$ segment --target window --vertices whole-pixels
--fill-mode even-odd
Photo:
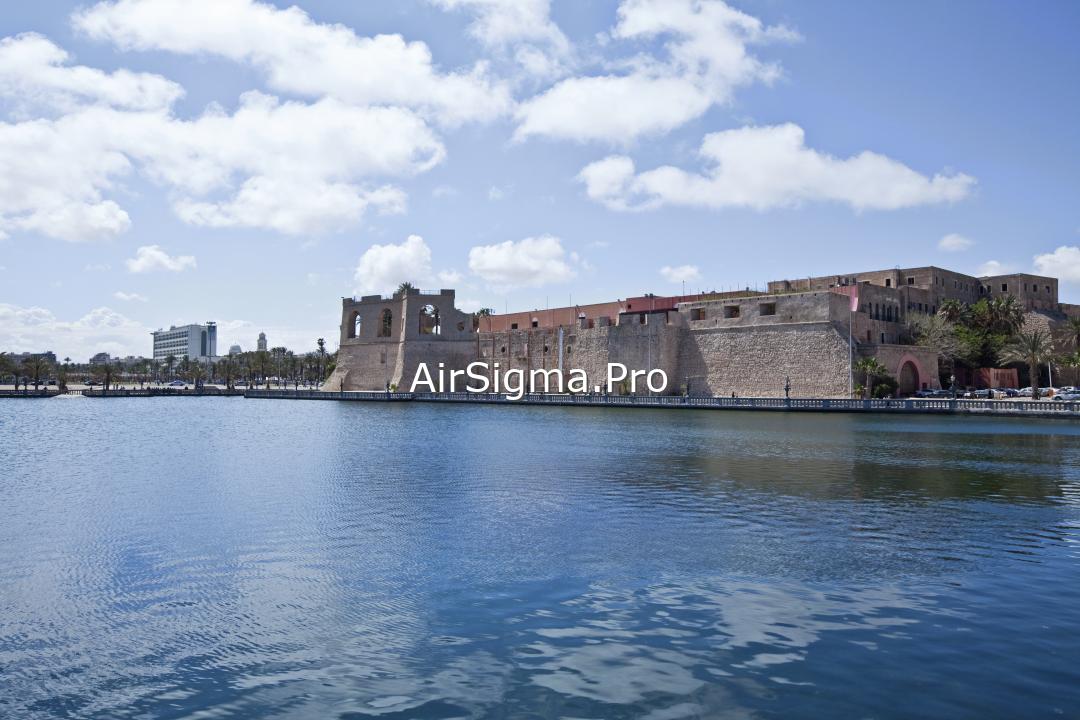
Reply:
[[[350,317],[348,328],[348,338],[357,338],[361,336],[361,327],[362,323],[360,313],[354,310]]]
[[[880,336],[880,341],[883,345],[885,342],[885,333],[881,333]]]
[[[1008,287],[1007,283],[1002,283],[1001,286],[1001,292],[1008,292]]]
[[[1051,294],[1051,287],[1050,285],[1046,285],[1045,288],[1047,294]]]
[[[776,303],[762,303],[759,307],[759,314],[762,316],[771,316],[776,314]]]
[[[430,304],[421,307],[418,319],[419,324],[418,328],[421,335],[425,335],[430,334],[437,335],[441,334],[441,328],[440,313],[438,308]]]
[[[384,309],[382,312],[378,336],[381,337],[391,337],[392,331],[392,313],[390,309]]]
[[[699,321],[705,319],[705,314],[704,309],[700,308],[691,308],[690,319],[693,321]]]
[[[885,287],[891,287],[891,278],[886,278],[885,281]]]
[[[727,306],[724,306],[723,313],[724,311],[724,318],[728,319],[732,319],[740,317],[740,307],[736,305],[731,305]]]
[[[518,323],[512,323],[511,326],[511,330],[517,330],[518,328]]]
[[[386,364],[387,358],[387,354],[384,350],[380,355],[380,363],[382,364]]]
[[[500,349],[500,353],[505,355],[506,353],[506,347],[504,346],[503,345]]]
[[[913,277],[908,277],[907,280],[907,284],[912,287],[915,283],[915,278]]]
[[[537,319],[533,319],[531,323],[531,327],[534,328],[538,328],[539,324]]]

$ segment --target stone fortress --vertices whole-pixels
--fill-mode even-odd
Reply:
[[[489,378],[496,361],[501,369],[585,370],[590,388],[607,380],[607,363],[622,363],[632,370],[662,369],[670,380],[664,394],[761,397],[784,397],[787,382],[793,397],[848,397],[852,385],[850,365],[861,357],[876,357],[898,381],[900,395],[940,387],[936,353],[905,342],[905,322],[914,314],[934,314],[946,298],[971,303],[983,297],[1017,296],[1032,320],[1053,330],[1069,316],[1080,315],[1080,306],[1059,303],[1057,279],[1026,274],[975,277],[932,266],[768,282],[767,290],[677,296],[646,295],[613,302],[478,317],[456,309],[454,289],[428,293],[413,289],[385,297],[343,298],[340,344],[336,369],[325,385],[326,390],[382,391],[389,385],[407,392],[421,362],[433,372],[441,362],[447,370],[462,369],[476,360],[487,364]]]

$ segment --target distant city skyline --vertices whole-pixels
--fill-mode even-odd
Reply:
[[[1080,72],[1075,43],[1080,7],[1061,1],[1030,7],[980,2],[881,4],[692,0],[412,0],[347,4],[316,0],[277,4],[247,0],[120,0],[14,4],[0,19],[0,350],[88,358],[96,353],[150,356],[153,330],[216,319],[219,345],[253,349],[260,332],[297,351],[313,350],[318,336],[336,347],[341,296],[391,292],[403,280],[426,289],[455,288],[461,309],[523,310],[636,296],[764,286],[767,280],[882,267],[935,265],[974,275],[1031,272],[1060,278],[1061,301],[1080,302],[1080,150],[1074,127],[1080,87],[1059,81]]]

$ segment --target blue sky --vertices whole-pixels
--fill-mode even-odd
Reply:
[[[929,263],[974,273],[984,270],[1039,271],[1061,277],[1062,300],[1080,303],[1080,125],[1080,53],[1075,46],[1080,10],[1076,3],[892,3],[672,0],[423,0],[353,3],[303,1],[298,7],[245,0],[123,0],[93,4],[46,2],[12,4],[0,19],[0,349],[49,350],[84,361],[93,351],[149,355],[150,329],[216,319],[223,344],[252,348],[260,330],[274,343],[306,350],[321,335],[336,344],[340,296],[385,291],[405,279],[425,288],[456,287],[461,306],[522,309],[656,293],[763,285],[769,279]]]

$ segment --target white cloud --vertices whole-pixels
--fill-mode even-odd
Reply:
[[[586,166],[579,175],[589,197],[615,210],[650,209],[666,205],[692,206],[714,208],[742,207],[760,210],[824,201],[845,203],[857,210],[888,210],[962,200],[971,192],[975,179],[963,174],[925,176],[883,155],[867,151],[843,160],[805,147],[803,129],[791,123],[777,126],[750,127],[708,134],[699,152],[709,166],[703,174],[691,173],[670,165],[636,174],[631,158],[615,155]]]
[[[517,242],[509,241],[494,245],[472,247],[469,253],[469,268],[471,272],[490,283],[496,288],[506,289],[518,287],[538,287],[548,284],[565,282],[575,277],[576,272],[572,264],[574,257],[568,257],[559,238],[547,235],[529,237]]]
[[[679,266],[664,266],[659,271],[662,277],[667,281],[674,284],[685,282],[697,281],[701,279],[701,274],[697,266],[688,264]]]
[[[180,272],[190,268],[196,268],[196,260],[194,256],[169,256],[160,246],[152,245],[150,246],[142,246],[137,249],[135,258],[126,259],[125,263],[129,271],[133,273],[140,273],[161,270]]]
[[[996,260],[989,260],[978,267],[975,272],[975,275],[980,277],[1007,274],[1014,271],[1013,267],[1002,263]]]
[[[18,229],[70,240],[92,239],[120,234],[131,226],[128,214],[113,200],[104,197],[137,168],[154,181],[176,190],[172,198],[176,214],[187,223],[219,227],[259,227],[297,235],[335,230],[357,223],[369,207],[384,212],[402,212],[406,195],[393,185],[370,186],[371,177],[408,176],[424,172],[443,160],[446,150],[428,126],[411,111],[400,108],[358,108],[328,98],[311,104],[281,101],[254,91],[243,96],[239,108],[230,116],[213,107],[194,120],[180,121],[166,112],[131,112],[97,106],[87,106],[58,118],[0,124],[0,235]]]
[[[371,245],[362,255],[354,275],[358,293],[378,293],[386,295],[391,293],[403,282],[409,282],[418,287],[431,278],[431,250],[419,235],[410,235],[402,244]]]
[[[134,354],[149,355],[151,350],[150,328],[106,307],[93,309],[81,318],[71,321],[60,320],[49,310],[39,307],[24,307],[8,304],[0,304],[0,347],[15,352],[41,352],[52,349],[60,357],[70,356],[74,361],[85,362],[95,353],[102,352],[123,356]]]
[[[1060,246],[1052,252],[1036,255],[1034,259],[1035,270],[1038,274],[1058,278],[1067,282],[1080,283],[1080,246]]]
[[[147,298],[137,293],[129,293],[121,291],[114,292],[114,297],[119,300],[127,302],[133,301],[146,302]]]
[[[448,287],[453,287],[462,282],[464,274],[452,269],[438,272],[436,276],[439,281]]]
[[[153,110],[168,107],[184,94],[181,86],[158,75],[131,72],[123,69],[110,73],[82,66],[66,66],[70,58],[67,52],[46,38],[36,33],[27,33],[0,39],[0,95],[16,103],[49,108],[70,109],[79,104],[88,102],[135,110]]]
[[[542,78],[555,77],[563,71],[569,59],[571,49],[569,41],[550,17],[550,0],[429,0],[434,4],[446,10],[464,9],[473,13],[474,20],[469,27],[469,32],[488,48],[495,50],[513,50],[515,61],[530,75]]]
[[[947,252],[958,252],[966,250],[974,246],[975,242],[967,237],[954,233],[950,233],[941,238],[937,245],[938,249]]]
[[[286,9],[252,0],[120,0],[99,3],[72,16],[74,26],[93,39],[106,40],[125,50],[159,50],[190,55],[213,54],[260,69],[271,88],[313,98],[329,96],[353,105],[392,105],[412,109],[448,125],[477,120],[489,120],[507,112],[511,104],[508,88],[489,79],[483,64],[461,73],[441,73],[435,69],[429,48],[423,42],[407,42],[399,35],[358,36],[348,26],[316,23],[296,5]]]
[[[711,106],[729,102],[736,88],[756,82],[772,83],[780,74],[779,66],[761,61],[748,52],[750,46],[771,41],[795,39],[798,35],[783,27],[766,27],[760,20],[733,9],[719,0],[624,0],[618,8],[619,21],[612,34],[615,39],[631,42],[668,38],[663,59],[641,54],[621,63],[620,72],[568,78],[519,106],[515,116],[519,123],[515,136],[517,140],[536,135],[581,141],[629,142],[641,136],[665,133],[703,115]]]

